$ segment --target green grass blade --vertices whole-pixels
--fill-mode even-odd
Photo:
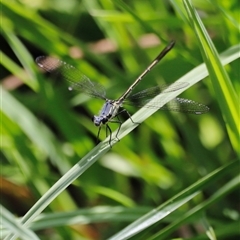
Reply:
[[[35,221],[30,224],[30,228],[34,230],[42,230],[51,227],[56,227],[75,224],[82,224],[103,223],[107,221],[110,222],[119,222],[117,223],[133,221],[140,217],[152,209],[149,207],[131,207],[133,208],[118,206],[98,206],[84,209],[80,209],[72,211],[64,212],[46,213],[39,215]]]
[[[150,239],[156,239],[161,240],[159,239],[164,239],[172,233],[180,226],[187,223],[191,222],[194,218],[197,218],[199,214],[205,210],[207,210],[210,206],[219,201],[219,199],[222,199],[228,194],[239,187],[240,182],[239,181],[239,175],[238,175],[229,182],[223,186],[217,191],[207,200],[201,203],[193,208],[181,217],[176,220],[168,226],[167,227],[163,229],[152,238]],[[205,179],[210,177],[214,177],[215,178],[220,174],[225,174],[230,170],[234,168],[238,167],[240,161],[236,160],[224,166],[219,169],[215,170],[214,172],[206,176],[206,177],[199,181],[199,183]]]
[[[15,34],[11,30],[4,27],[3,28],[2,34],[3,32],[6,39],[10,45],[12,49],[26,70],[30,77],[28,78],[30,81],[25,83],[35,90],[37,90],[39,86],[38,85],[38,81],[37,83],[36,78],[37,80],[35,72],[33,70],[33,66],[35,66],[35,63],[34,63],[32,58],[28,51]]]
[[[145,31],[148,31],[154,33],[160,37],[161,37],[161,35],[151,27],[151,25],[147,23],[138,16],[128,5],[121,0],[116,0],[115,3],[126,12],[128,12],[136,21],[137,22],[147,30]]]
[[[191,24],[195,32],[195,34],[199,42],[199,45],[211,79],[215,91],[216,97],[218,100],[221,111],[226,124],[229,136],[231,140],[232,145],[235,150],[238,155],[239,153],[239,137],[240,133],[239,122],[239,103],[236,92],[233,87],[232,83],[226,71],[221,63],[221,61],[217,51],[200,18],[196,11],[189,0],[183,0]],[[239,56],[239,48],[237,51]]]
[[[48,154],[51,159],[56,165],[60,171],[65,174],[66,170],[70,168],[68,162],[67,164],[66,158],[60,150],[55,137],[50,130],[33,115],[31,111],[30,111],[23,105],[19,102],[8,92],[2,88],[1,91],[2,103],[0,108],[3,114],[4,114],[14,122],[16,122],[18,125],[33,143],[46,153]]]
[[[169,200],[170,203],[163,206],[160,206],[156,209],[154,209],[125,228],[121,231],[115,235],[109,238],[109,240],[127,239],[133,236],[147,228],[152,225],[161,220],[186,203],[196,196],[200,192],[196,191],[195,193],[191,194],[188,196],[174,201],[173,198],[170,202]]]
[[[205,230],[206,234],[209,238],[211,240],[217,240],[215,232],[213,228],[209,223],[209,222],[206,217],[207,216],[203,216],[201,220],[201,223],[203,227]]]
[[[22,239],[25,240],[37,240],[39,239],[35,233],[29,229],[21,225],[19,220],[15,220],[17,219],[5,208],[1,205],[0,204],[1,212],[1,224],[5,227],[10,230]],[[2,233],[1,236],[2,238]]]
[[[94,163],[109,150],[110,147],[108,143],[103,144],[100,144],[97,146],[76,164],[61,178],[50,188],[48,192],[43,195],[36,203],[27,213],[22,219],[23,224],[28,226],[46,207],[64,190],[77,178],[83,173]],[[6,240],[14,239],[16,238],[12,236],[14,235],[10,235],[6,237]]]
[[[11,59],[7,56],[4,52],[0,51],[0,56],[1,56],[0,60],[0,64],[7,69],[13,74],[19,78],[31,87],[33,88],[33,86],[31,86],[31,83],[29,75],[20,67]]]
[[[181,204],[177,208],[177,205],[173,206],[173,203],[182,203],[189,201],[193,197],[192,194],[195,195],[201,190],[202,190],[210,183],[217,180],[218,178],[227,173],[238,165],[239,161],[234,161],[214,171],[198,181],[168,201],[164,204],[160,206],[156,209],[148,213],[141,218],[140,218],[109,239],[127,239],[132,236],[164,218],[173,211],[177,209]],[[212,198],[204,203],[202,203],[194,208],[185,215],[181,217],[171,224],[166,228],[162,230],[150,239],[165,239],[165,237],[182,224],[188,219],[195,216],[195,212],[196,213],[205,209],[205,208],[219,199],[219,197],[222,197],[234,189],[239,185],[239,181],[235,177],[231,182],[227,184],[214,194]],[[187,200],[188,196],[190,198]],[[152,217],[154,220],[153,222]]]

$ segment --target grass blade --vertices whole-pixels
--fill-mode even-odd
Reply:
[[[37,240],[39,239],[35,233],[29,229],[25,227],[20,224],[20,221],[16,220],[14,216],[6,209],[1,205],[0,207],[1,209],[1,224],[13,232],[21,238],[21,239],[26,240]],[[2,237],[2,234],[1,235]]]
[[[206,64],[215,92],[223,117],[225,121],[229,136],[231,140],[232,146],[239,155],[239,137],[240,133],[239,124],[239,103],[236,92],[234,89],[231,81],[221,62],[219,55],[199,16],[189,0],[183,0],[188,16],[192,20],[188,22],[190,22],[195,32],[195,34],[199,42],[199,45],[201,49],[202,55]],[[237,51],[239,56],[239,48]]]

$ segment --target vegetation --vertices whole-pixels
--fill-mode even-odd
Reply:
[[[236,239],[239,234],[239,137],[239,24],[238,20],[240,11],[238,0],[227,1],[221,0],[200,1],[196,0],[146,1],[101,0],[35,1],[1,0],[1,72],[1,195],[2,239],[159,239]],[[179,96],[210,106],[210,111],[202,115],[177,113],[145,108],[138,109],[128,108],[135,122],[143,122],[139,126],[128,120],[123,124],[118,136],[120,141],[113,140],[111,149],[103,127],[100,137],[103,141],[96,146],[96,135],[98,130],[91,121],[91,116],[97,114],[103,103],[97,99],[91,99],[80,92],[68,91],[66,83],[43,74],[34,61],[38,55],[50,55],[72,64],[92,80],[104,85],[109,99],[117,99],[156,56],[172,40],[176,41],[175,46],[137,87],[136,91],[157,85],[170,84],[178,80],[187,83],[183,89],[158,95],[157,100],[165,102]],[[111,123],[112,130],[117,130],[118,124]]]

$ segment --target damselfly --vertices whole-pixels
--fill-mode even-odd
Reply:
[[[106,125],[106,133],[109,129],[110,137],[109,143],[111,146],[112,133],[111,129],[107,123],[112,122],[119,123],[119,127],[116,136],[117,137],[122,123],[119,118],[119,114],[126,112],[132,121],[133,123],[131,116],[126,109],[123,108],[123,104],[132,105],[137,107],[156,108],[160,108],[161,110],[165,110],[197,114],[201,114],[206,113],[209,109],[208,107],[200,103],[190,100],[182,98],[176,98],[170,101],[168,104],[161,107],[160,103],[156,102],[149,104],[150,100],[163,91],[164,93],[178,90],[187,86],[189,83],[181,82],[177,82],[170,85],[158,86],[146,89],[135,94],[131,94],[134,88],[143,78],[173,47],[175,43],[173,40],[168,46],[164,48],[156,58],[152,62],[134,82],[118,99],[114,100],[108,99],[106,96],[106,92],[104,88],[101,84],[92,81],[78,70],[74,67],[62,61],[52,57],[46,56],[41,56],[36,59],[38,66],[51,73],[56,77],[67,81],[70,85],[69,90],[76,89],[92,97],[101,99],[105,101],[103,106],[98,115],[94,115],[92,119],[96,127],[99,127],[97,138],[98,140],[102,125]],[[118,120],[114,120],[115,117]]]

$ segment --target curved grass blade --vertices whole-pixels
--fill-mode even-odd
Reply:
[[[216,180],[223,175],[227,174],[227,173],[235,168],[239,163],[238,161],[234,161],[218,169],[209,174],[190,186],[186,189],[175,196],[162,205],[146,214],[145,215],[129,225],[118,233],[107,240],[127,239],[136,234],[142,231],[146,228],[156,223],[164,218],[179,207],[186,201],[186,202],[196,195],[209,184]],[[235,178],[231,183],[228,183],[216,193],[214,195],[210,200],[204,202],[204,204],[200,204],[201,207],[206,207],[213,203],[219,198],[219,195],[222,196],[225,194],[224,196],[239,185],[239,181]],[[169,236],[163,230],[170,230],[167,232],[169,235],[172,225],[176,222],[180,227],[179,223],[182,223],[183,217],[181,217],[174,222],[174,223],[162,230],[151,239],[167,239],[164,237]],[[198,212],[204,210],[198,206],[191,210],[183,216],[193,217],[192,212]],[[180,206],[175,205],[176,202]]]
[[[200,18],[198,14],[194,8],[189,0],[183,0],[184,5],[190,20],[189,22],[192,26],[194,30],[199,43],[200,48],[209,73],[216,95],[224,119],[226,123],[226,125],[231,142],[237,154],[239,154],[239,137],[240,133],[239,122],[240,117],[239,114],[239,102],[235,91],[227,73],[221,63],[221,61],[217,51]],[[238,58],[239,56],[239,48],[238,51]]]
[[[15,220],[17,219],[6,209],[2,205],[0,206],[1,210],[1,224],[14,233],[22,239],[28,239],[37,240],[39,239],[35,233],[31,230],[25,227],[21,224],[19,220]],[[1,236],[2,238],[2,233]]]
[[[179,227],[184,224],[189,223],[195,218],[199,219],[199,214],[202,214],[201,213],[212,205],[219,201],[219,199],[222,199],[227,195],[236,189],[239,188],[239,175],[237,175],[230,181],[224,185],[218,190],[208,199],[202,202],[190,210],[163,229],[162,229],[150,239],[152,240],[156,240],[165,239]],[[213,177],[215,181],[218,179],[219,175],[223,176],[236,168],[239,164],[239,160],[235,160],[212,172],[202,179],[197,182],[200,183],[206,180],[210,180]]]

